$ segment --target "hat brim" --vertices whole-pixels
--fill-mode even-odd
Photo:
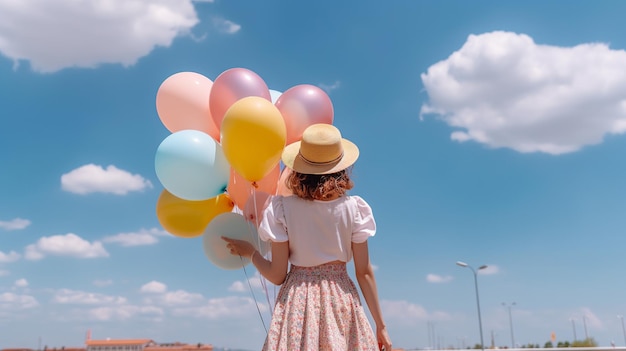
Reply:
[[[314,164],[307,161],[299,153],[301,141],[298,141],[288,145],[284,149],[282,155],[282,161],[285,165],[287,167],[299,173],[306,174],[329,174],[341,171],[353,165],[359,157],[359,148],[353,143],[346,139],[342,139],[343,156],[338,160],[334,162],[321,164]]]

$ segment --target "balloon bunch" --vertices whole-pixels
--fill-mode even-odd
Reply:
[[[226,269],[242,268],[242,260],[229,254],[221,236],[247,240],[263,252],[256,229],[261,215],[271,195],[289,193],[283,186],[288,169],[281,172],[280,158],[285,146],[301,139],[303,131],[312,124],[321,123],[332,124],[334,112],[331,100],[324,91],[313,85],[297,85],[281,93],[270,89],[260,76],[246,68],[233,68],[223,72],[213,81],[197,72],[178,72],[164,80],[157,91],[156,106],[159,119],[171,133],[160,143],[155,156],[155,172],[164,189],[157,202],[156,210],[158,219],[163,228],[173,235],[185,238],[202,236],[205,255],[217,266]]]

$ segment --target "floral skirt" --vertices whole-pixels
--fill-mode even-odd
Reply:
[[[279,291],[269,331],[263,349],[267,351],[343,350],[356,351],[364,350],[378,351],[377,340],[363,308],[355,285],[348,275],[345,263],[329,263],[313,267],[300,267],[292,265],[285,281]]]

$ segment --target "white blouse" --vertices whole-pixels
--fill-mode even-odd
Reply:
[[[259,236],[263,241],[284,242],[289,240],[290,256],[289,261],[296,266],[309,267],[337,260],[348,262],[352,259],[351,242],[361,243],[366,241],[370,236],[374,236],[376,231],[376,224],[370,207],[360,196],[344,196],[331,201],[306,200],[295,196],[274,196],[265,211],[258,230]]]

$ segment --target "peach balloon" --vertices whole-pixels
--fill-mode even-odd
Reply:
[[[261,97],[272,102],[270,92],[268,87],[261,77],[254,72],[244,68],[232,68],[221,73],[215,80],[212,87],[209,100],[210,104],[211,116],[219,131],[221,129],[221,125],[227,110],[237,101],[245,97],[254,96]]]
[[[267,207],[271,198],[271,195],[267,193],[261,191],[257,191],[253,196],[249,197],[243,209],[243,214],[246,219],[257,227],[258,227],[262,219],[263,213]]]
[[[219,131],[212,118],[209,105],[209,98],[213,83],[210,79],[200,74],[193,72],[179,72],[168,77],[160,86],[157,92],[156,99],[156,107],[159,118],[167,129],[173,133],[182,130],[190,129],[202,131],[219,141],[220,136]]]
[[[288,196],[293,195],[293,192],[289,189],[287,188],[286,181],[291,172],[290,168],[285,167],[281,173],[279,177],[279,179],[277,183],[277,195]]]
[[[284,118],[287,131],[287,137],[286,144],[290,144],[301,139],[304,131],[310,125],[319,123],[332,124],[334,117],[334,111],[332,103],[328,95],[320,88],[312,85],[304,84],[292,87],[282,93],[275,103],[275,105],[279,110]]]
[[[247,180],[236,172],[232,167],[231,169],[229,183],[227,188],[227,192],[239,208],[243,208],[254,191],[258,192],[262,192],[270,194],[275,194],[278,186],[278,181],[280,174],[280,166],[278,163],[275,168],[267,175],[262,179],[256,182],[256,187],[254,187],[253,183]]]

